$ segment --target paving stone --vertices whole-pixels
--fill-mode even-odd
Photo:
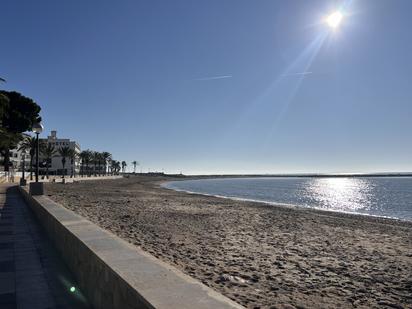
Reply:
[[[0,231],[0,236],[6,236],[13,235],[13,231]]]
[[[13,249],[3,249],[1,250],[0,251],[0,262],[12,260],[14,259],[14,254]]]
[[[0,224],[0,231],[14,231],[14,227],[13,225],[9,226],[1,226]]]
[[[14,238],[14,236],[12,235],[1,235],[0,233],[0,243],[8,243],[13,242]]]
[[[10,293],[14,293],[15,291],[15,276],[14,272],[1,272],[0,275],[0,294]]]
[[[6,261],[0,261],[0,273],[5,272],[14,272],[15,270],[15,265],[13,260],[10,260]]]
[[[5,227],[14,225],[13,224],[13,222],[9,221],[8,223],[7,221],[5,222],[0,221],[0,227]]]
[[[14,247],[14,246],[13,242],[3,242],[5,243],[0,243],[0,250],[7,249],[13,249]]]
[[[88,302],[80,292],[76,295],[68,292],[67,287],[62,282],[61,278],[69,278],[67,282],[74,282],[72,276],[40,226],[33,214],[15,188],[0,185],[0,309],[15,308],[28,308],[32,309],[41,308],[89,308]],[[78,296],[82,296],[81,300]]]
[[[11,308],[17,308],[16,301],[16,297],[15,293],[0,293],[0,308],[4,309]]]

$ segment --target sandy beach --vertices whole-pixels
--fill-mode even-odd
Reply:
[[[132,177],[127,179],[92,181],[69,184],[47,184],[46,192],[51,198],[95,223],[179,269],[248,308],[412,308],[412,223],[387,219],[268,205],[178,192],[160,187],[160,183],[173,178],[151,177]]]

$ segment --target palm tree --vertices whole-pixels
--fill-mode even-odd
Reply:
[[[49,166],[51,163],[52,157],[54,157],[57,152],[54,145],[50,143],[46,143],[48,144],[44,146],[42,150],[42,153],[46,160],[46,177],[48,180],[49,176]]]
[[[74,150],[76,149],[70,149],[70,153],[69,156],[71,163],[71,178],[75,177],[75,168],[76,160],[79,156],[79,154]]]
[[[120,162],[115,160],[113,160],[112,163],[112,170],[114,174],[118,174],[120,170]]]
[[[71,149],[69,147],[65,146],[63,147],[62,147],[58,150],[59,156],[63,157],[62,158],[61,160],[63,168],[63,179],[65,178],[66,170],[65,171],[66,158],[70,157],[71,151]]]
[[[133,163],[134,173],[136,173],[136,166],[140,164],[136,161],[134,161],[133,160],[132,165]]]
[[[110,161],[110,165],[108,166],[109,172],[111,175],[114,175],[114,168],[115,160],[111,159]]]
[[[97,176],[97,167],[99,163],[100,158],[99,153],[100,152],[94,151],[93,151],[91,156],[94,167],[94,175]]]
[[[89,173],[89,164],[91,160],[91,158],[92,152],[89,150],[85,150],[80,153],[81,162],[82,166],[81,167],[83,177],[85,173],[87,176]]]
[[[83,177],[85,173],[85,169],[86,163],[88,160],[88,155],[87,151],[84,151],[80,152],[79,156],[81,160],[81,174]]]
[[[24,150],[29,152],[30,158],[30,180],[33,180],[33,162],[36,150],[37,144],[37,142],[36,137],[26,137],[19,148],[20,151]]]
[[[108,161],[108,167],[107,167],[111,174],[113,175],[113,165],[112,167],[113,163],[113,159],[110,157]]]
[[[108,164],[110,160],[112,155],[108,152],[102,152],[101,155],[103,160],[104,168],[104,174],[106,175]]]
[[[80,175],[83,176],[84,172],[85,156],[85,152],[83,151],[79,153],[80,163]]]
[[[124,161],[121,162],[122,172],[125,173],[127,165],[128,164]]]
[[[104,161],[103,154],[101,152],[97,152],[98,168],[98,172],[101,177],[102,173],[103,175],[102,166],[104,166]]]

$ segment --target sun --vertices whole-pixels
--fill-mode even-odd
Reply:
[[[332,28],[335,29],[339,26],[343,18],[343,14],[341,12],[337,11],[329,15],[326,19],[327,24]]]

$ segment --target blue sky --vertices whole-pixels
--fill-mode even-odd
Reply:
[[[259,173],[412,171],[412,59],[412,17],[412,0],[320,1],[274,1],[210,0],[84,1],[2,0],[0,6],[1,13],[0,24],[0,75],[8,81],[1,87],[18,91],[36,100],[41,106],[46,133],[55,128],[60,137],[75,139],[85,148],[111,152],[117,160],[140,161],[143,170],[192,173]],[[323,22],[324,17],[345,4],[343,21],[338,29],[332,30]]]

